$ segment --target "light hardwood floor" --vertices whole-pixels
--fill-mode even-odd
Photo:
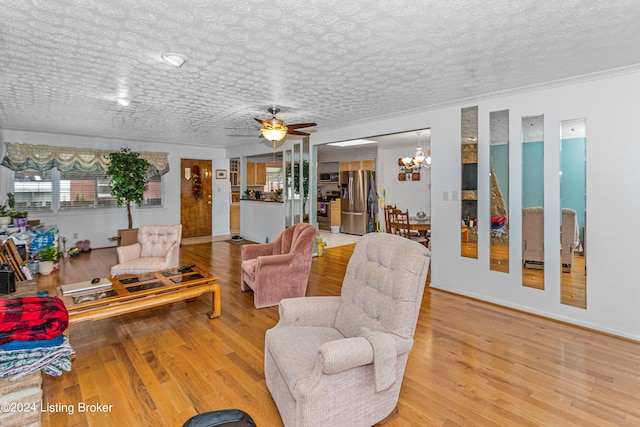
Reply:
[[[479,425],[514,426],[587,426],[640,425],[640,343],[620,339],[436,290],[427,288],[399,401],[399,417],[385,425],[395,427]],[[178,426],[197,413],[234,407],[250,413],[259,427],[277,427],[283,425],[265,384],[263,373],[264,332],[278,321],[277,308],[253,309],[252,294],[240,292],[239,279],[240,247],[226,242],[214,242],[181,247],[181,263],[193,262],[209,268],[219,279],[222,290],[222,317],[211,320],[205,314],[210,304],[210,296],[104,320],[77,324],[69,329],[71,344],[77,353],[71,372],[58,377],[43,376],[44,401],[48,405],[74,407],[74,414],[55,410],[43,413],[43,426]],[[64,262],[60,271],[39,279],[39,288],[52,290],[59,284],[105,276],[116,259],[115,249],[99,249]],[[337,295],[353,245],[326,249],[324,257],[314,258],[307,295]],[[107,413],[78,412],[79,403],[112,405]]]

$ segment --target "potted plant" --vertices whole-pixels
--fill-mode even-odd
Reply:
[[[6,215],[10,216],[13,220],[14,226],[17,227],[27,227],[27,220],[28,212],[25,210],[21,210],[15,209],[15,197],[13,193],[8,193],[7,198],[7,204],[10,208]]]
[[[135,242],[135,237],[138,231],[133,229],[131,210],[131,203],[135,203],[139,206],[142,204],[145,191],[147,187],[147,176],[150,165],[146,160],[140,157],[140,153],[133,151],[129,148],[121,148],[119,151],[113,152],[107,155],[109,162],[106,172],[107,176],[111,178],[110,185],[111,193],[116,199],[118,206],[126,205],[127,209],[128,229],[128,233],[122,230],[117,231],[120,237],[120,244],[127,244],[123,242],[132,240],[130,236],[123,236],[126,234],[133,234],[133,242]]]
[[[9,213],[9,208],[6,203],[2,203],[4,204],[0,204],[0,228],[4,229],[8,227],[11,221],[11,217]]]
[[[38,251],[39,263],[39,273],[43,275],[47,275],[51,273],[54,269],[54,265],[58,262],[61,257],[61,253],[55,245],[51,245],[47,247]]]
[[[288,165],[287,170],[287,175],[291,180],[291,185],[293,189],[294,194],[301,195],[302,191],[303,214],[304,212],[306,216],[306,204],[309,194],[309,162],[303,159],[302,172],[302,189],[300,183],[300,164],[297,162]]]

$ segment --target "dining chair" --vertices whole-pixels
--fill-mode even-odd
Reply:
[[[396,209],[396,205],[386,205],[384,208],[386,233],[393,234],[395,233],[392,233],[390,216],[389,215],[392,210]]]
[[[394,209],[389,212],[392,230],[392,233],[415,241],[425,246],[428,246],[428,240],[425,236],[421,235],[411,228],[408,210],[404,212],[398,209]]]

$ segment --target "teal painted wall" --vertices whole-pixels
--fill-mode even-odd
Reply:
[[[522,174],[522,208],[544,206],[544,148],[543,141],[529,142],[523,143],[522,152],[523,157]]]
[[[561,207],[575,210],[577,215],[581,237],[582,239],[582,228],[584,225],[584,211],[586,207],[586,138],[571,138],[561,140],[562,147],[560,187]]]

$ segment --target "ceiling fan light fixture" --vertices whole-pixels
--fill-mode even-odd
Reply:
[[[161,56],[162,59],[171,65],[177,68],[181,67],[187,62],[188,58],[184,55],[177,53],[173,53],[170,52],[166,53],[162,53]]]
[[[262,134],[264,138],[273,143],[281,141],[286,136],[287,132],[287,128],[283,125],[273,128],[264,128],[260,129]]]

